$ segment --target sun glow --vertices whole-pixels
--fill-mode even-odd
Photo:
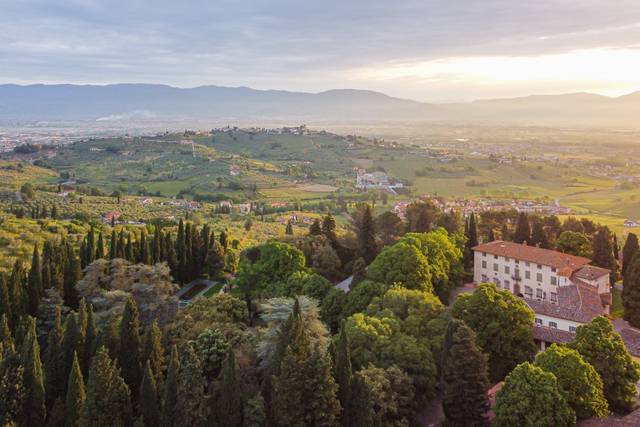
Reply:
[[[574,51],[566,53],[535,56],[491,56],[453,57],[435,60],[387,64],[353,71],[353,78],[374,81],[412,80],[417,83],[429,84],[442,82],[451,83],[495,86],[503,84],[508,85],[526,83],[551,83],[555,85],[565,83],[571,86],[581,85],[604,94],[613,95],[625,94],[640,87],[640,49],[591,49]]]

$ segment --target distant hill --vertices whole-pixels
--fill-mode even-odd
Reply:
[[[314,93],[292,92],[276,90],[259,90],[243,87],[202,86],[193,88],[177,88],[165,85],[143,84],[85,85],[40,85],[0,85],[0,120],[96,120],[101,121],[157,119],[231,119],[248,120],[255,119],[358,120],[415,121],[457,123],[623,127],[640,127],[640,92],[616,98],[584,93],[557,95],[538,95],[519,98],[484,100],[467,103],[430,104],[391,97],[378,92],[346,89]]]

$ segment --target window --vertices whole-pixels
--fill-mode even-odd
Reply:
[[[557,328],[557,323],[555,322],[550,321],[549,323],[549,327],[553,328]]]
[[[537,265],[537,269],[542,269],[542,265],[538,264]]]
[[[538,325],[542,325],[543,323],[542,319],[536,318],[535,319],[535,324]]]
[[[482,255],[484,257],[488,256],[487,255],[487,253],[483,252]]]
[[[531,273],[530,275],[530,271],[526,270],[528,271],[525,271],[525,277],[526,279],[530,279]]]
[[[487,282],[488,281],[488,277],[487,276],[483,274],[481,278],[482,283],[483,282]]]
[[[510,281],[508,280],[504,280],[504,286],[503,286],[505,290],[510,290]]]
[[[550,279],[551,286],[552,285],[556,286],[557,284],[557,278],[556,276],[551,276]]]
[[[493,281],[497,286],[498,288],[500,285],[500,280],[496,278],[494,278]]]
[[[509,266],[505,266],[504,268],[504,272],[507,274],[511,273],[510,272],[510,268]]]
[[[550,298],[551,302],[557,302],[557,293],[553,292],[550,293]]]
[[[519,260],[516,259],[515,262],[516,266],[517,265],[519,264]]]
[[[552,268],[552,270],[551,268],[552,272],[556,272],[556,268]]]
[[[538,282],[542,282],[542,273],[537,273],[536,278],[536,279]]]
[[[487,264],[486,260],[482,260],[482,268],[485,269],[487,268]]]
[[[576,327],[574,326],[569,326],[569,332],[574,333],[576,333]]]
[[[517,279],[515,280],[519,280],[520,276],[520,272],[518,268],[516,268],[514,272],[514,277]]]
[[[499,271],[499,267],[497,263],[494,263],[493,265],[493,269],[496,273],[497,272]]]
[[[496,255],[494,255],[494,259],[498,259],[498,256]]]
[[[543,294],[542,289],[536,289],[536,298],[541,299],[543,299]]]
[[[527,286],[525,286],[525,292],[524,292],[526,296],[531,297],[532,297],[533,293],[533,291],[531,287]]]

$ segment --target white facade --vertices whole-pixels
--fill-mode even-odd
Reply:
[[[535,326],[544,326],[554,328],[561,330],[570,332],[575,333],[577,327],[583,324],[582,323],[550,316],[535,313]]]
[[[474,257],[474,282],[478,283],[485,282],[492,282],[502,289],[508,290],[517,295],[522,295],[526,298],[545,300],[557,303],[557,286],[571,285],[571,281],[566,277],[559,275],[557,269],[553,267],[487,253],[475,250]]]

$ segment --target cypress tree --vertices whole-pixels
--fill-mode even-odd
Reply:
[[[172,241],[171,233],[166,233],[164,240],[165,240],[165,244],[163,246],[165,249],[165,255],[164,259],[167,263],[172,273],[174,280],[178,280],[177,273],[177,259],[174,245]]]
[[[116,258],[126,259],[125,254],[125,246],[124,229],[121,228],[118,239],[117,247],[116,252]]]
[[[322,227],[322,232],[333,245],[337,240],[336,227],[336,223],[334,217],[329,213],[323,218]]]
[[[12,304],[10,298],[9,290],[4,275],[0,273],[0,316],[4,317],[8,325],[12,317]]]
[[[176,255],[177,275],[176,279],[181,283],[185,283],[185,279],[186,251],[186,242],[185,229],[184,224],[182,219],[180,219],[177,235],[176,244]]]
[[[612,274],[610,275],[611,279],[611,284],[615,283],[616,267],[616,262],[614,258],[609,230],[605,227],[600,227],[596,233],[593,240],[593,264],[597,266],[611,270]]]
[[[60,376],[63,382],[63,386],[61,388],[61,395],[64,395],[67,389],[67,383],[74,355],[79,352],[80,330],[76,316],[73,312],[68,314],[65,320],[61,352],[62,352],[62,360],[61,362],[62,372],[60,372]]]
[[[157,387],[153,372],[152,372],[149,361],[147,360],[145,367],[140,389],[139,403],[140,411],[144,427],[160,427],[160,413],[158,405]]]
[[[488,237],[487,241],[490,242],[495,241],[496,239],[493,228],[490,228],[488,233]]]
[[[638,241],[637,235],[633,233],[628,233],[623,249],[622,258],[622,269],[621,273],[624,276],[628,267],[631,263],[635,254],[639,251],[640,247]]]
[[[174,427],[176,424],[175,420],[176,418],[175,411],[177,399],[178,387],[178,378],[180,374],[180,359],[175,344],[172,348],[167,377],[164,386],[162,410],[162,423],[163,427]]]
[[[25,314],[28,303],[27,296],[23,290],[26,279],[26,274],[21,260],[16,260],[13,267],[9,280],[8,290],[9,294],[9,299],[11,302],[11,311],[12,317],[10,320],[10,324],[12,328],[16,328],[20,321],[21,316]]]
[[[448,327],[450,340],[447,352],[444,356],[443,374],[444,386],[444,393],[442,405],[446,418],[446,425],[454,427],[481,426],[488,425],[485,416],[488,409],[488,404],[486,393],[489,387],[488,368],[486,357],[476,343],[475,334],[463,321],[456,319],[451,319]]]
[[[371,263],[377,254],[377,246],[375,238],[375,227],[373,219],[371,207],[367,204],[364,208],[358,229],[358,243],[357,254],[365,260],[367,264]]]
[[[225,251],[225,253],[228,248],[228,238],[227,234],[224,230],[220,232],[219,241],[222,247],[223,247]]]
[[[0,424],[4,426],[18,425],[22,427],[23,423],[27,397],[27,391],[25,384],[24,368],[21,362],[19,354],[11,349],[5,352],[3,360],[0,366]]]
[[[338,388],[337,396],[340,402],[342,410],[342,415],[341,417],[343,425],[348,425],[348,409],[351,405],[351,394],[352,370],[349,343],[345,328],[343,323],[336,346],[335,367],[335,377]]]
[[[531,230],[527,214],[522,211],[519,215],[513,239],[514,242],[517,243],[531,242]]]
[[[286,225],[285,234],[288,235],[294,235],[293,225],[291,220],[288,220]]]
[[[85,388],[83,377],[78,360],[77,354],[75,352],[69,378],[68,379],[68,386],[65,403],[65,427],[78,427],[84,404],[86,399]]]
[[[88,371],[90,366],[90,362],[97,344],[98,337],[98,333],[95,320],[93,305],[89,305],[87,311],[87,316],[86,329],[84,335],[84,345],[82,357],[83,357],[82,370],[84,376],[88,375]]]
[[[49,332],[47,340],[47,347],[45,353],[45,388],[47,400],[47,407],[51,407],[57,397],[58,399],[64,392],[65,379],[63,376],[65,371],[64,360],[64,355],[62,350],[64,333],[62,327],[61,310],[60,306],[57,306],[54,326]]]
[[[92,226],[87,234],[86,255],[86,266],[92,262],[96,259],[96,249],[95,232]]]
[[[129,389],[120,375],[119,371],[109,356],[105,348],[101,347],[92,359],[86,390],[86,398],[79,425],[83,427],[109,427],[114,426],[123,427],[131,425],[132,414]]]
[[[550,247],[547,235],[544,229],[542,221],[536,221],[533,226],[531,237],[530,245],[535,246],[548,249]]]
[[[185,349],[181,362],[180,371],[177,381],[177,394],[174,412],[173,425],[176,427],[188,427],[195,426],[197,427],[205,425],[208,418],[208,408],[205,397],[205,383],[202,373],[201,363],[193,347],[189,344]]]
[[[321,225],[319,219],[315,219],[309,229],[309,235],[316,236],[320,235],[322,234],[322,230]]]
[[[619,245],[616,233],[613,233],[613,253],[616,263],[618,263],[620,259],[619,252]]]
[[[2,343],[4,350],[15,349],[15,344],[9,325],[8,321],[8,317],[6,314],[2,314],[0,318],[0,343]]]
[[[150,250],[149,244],[148,243],[145,229],[143,229],[140,236],[139,245],[137,253],[137,262],[145,264],[150,265],[152,260]]]
[[[122,368],[122,376],[129,387],[131,391],[132,396],[138,397],[138,390],[141,380],[140,375],[141,371],[140,340],[139,330],[140,326],[138,308],[133,298],[130,296],[127,300],[120,325],[119,342],[119,353],[118,362]]]
[[[109,259],[113,259],[117,258],[117,247],[118,243],[117,242],[117,238],[115,229],[113,229],[111,235],[110,243],[109,248]]]
[[[470,215],[469,219],[466,223],[466,241],[463,261],[465,266],[465,268],[469,270],[473,268],[474,253],[472,248],[478,245],[478,233],[476,221],[473,211]]]
[[[630,325],[637,328],[640,327],[640,255],[636,253],[627,268],[623,281],[622,300],[624,308],[624,319],[628,321]]]
[[[146,330],[143,338],[142,351],[142,362],[149,362],[151,371],[156,384],[158,386],[161,384],[163,372],[165,367],[164,352],[161,342],[161,333],[156,320],[154,320],[150,326]]]
[[[97,343],[96,348],[103,346],[107,349],[110,357],[114,359],[118,357],[120,346],[119,342],[120,322],[120,318],[114,313],[112,313],[108,322],[102,330],[100,334],[99,346]]]
[[[74,309],[78,307],[79,299],[75,285],[81,278],[81,266],[79,258],[73,254],[67,257],[67,263],[64,269],[63,295],[64,303],[65,305]]]
[[[35,319],[30,317],[28,331],[22,346],[21,358],[24,369],[24,384],[26,392],[24,419],[20,424],[26,427],[40,427],[44,425],[46,416],[44,381],[43,369],[40,357],[40,349],[36,335],[35,324]]]
[[[28,285],[27,290],[29,303],[28,312],[31,316],[35,316],[37,313],[39,302],[43,294],[41,263],[37,242],[34,247],[32,258],[31,268],[28,275]]]
[[[243,403],[242,398],[242,394],[237,380],[235,356],[232,348],[230,348],[221,370],[218,382],[219,384],[219,392],[217,394],[214,405],[214,423],[221,426],[238,427],[242,426]]]
[[[95,259],[104,259],[105,257],[105,251],[104,240],[102,231],[101,231],[98,236],[95,253]]]
[[[154,264],[162,261],[161,253],[161,246],[162,240],[160,230],[160,226],[156,225],[154,228],[154,235],[151,248],[152,259]]]
[[[125,259],[130,262],[134,263],[135,261],[133,246],[131,238],[131,233],[129,233],[127,237],[127,241],[125,249]]]

